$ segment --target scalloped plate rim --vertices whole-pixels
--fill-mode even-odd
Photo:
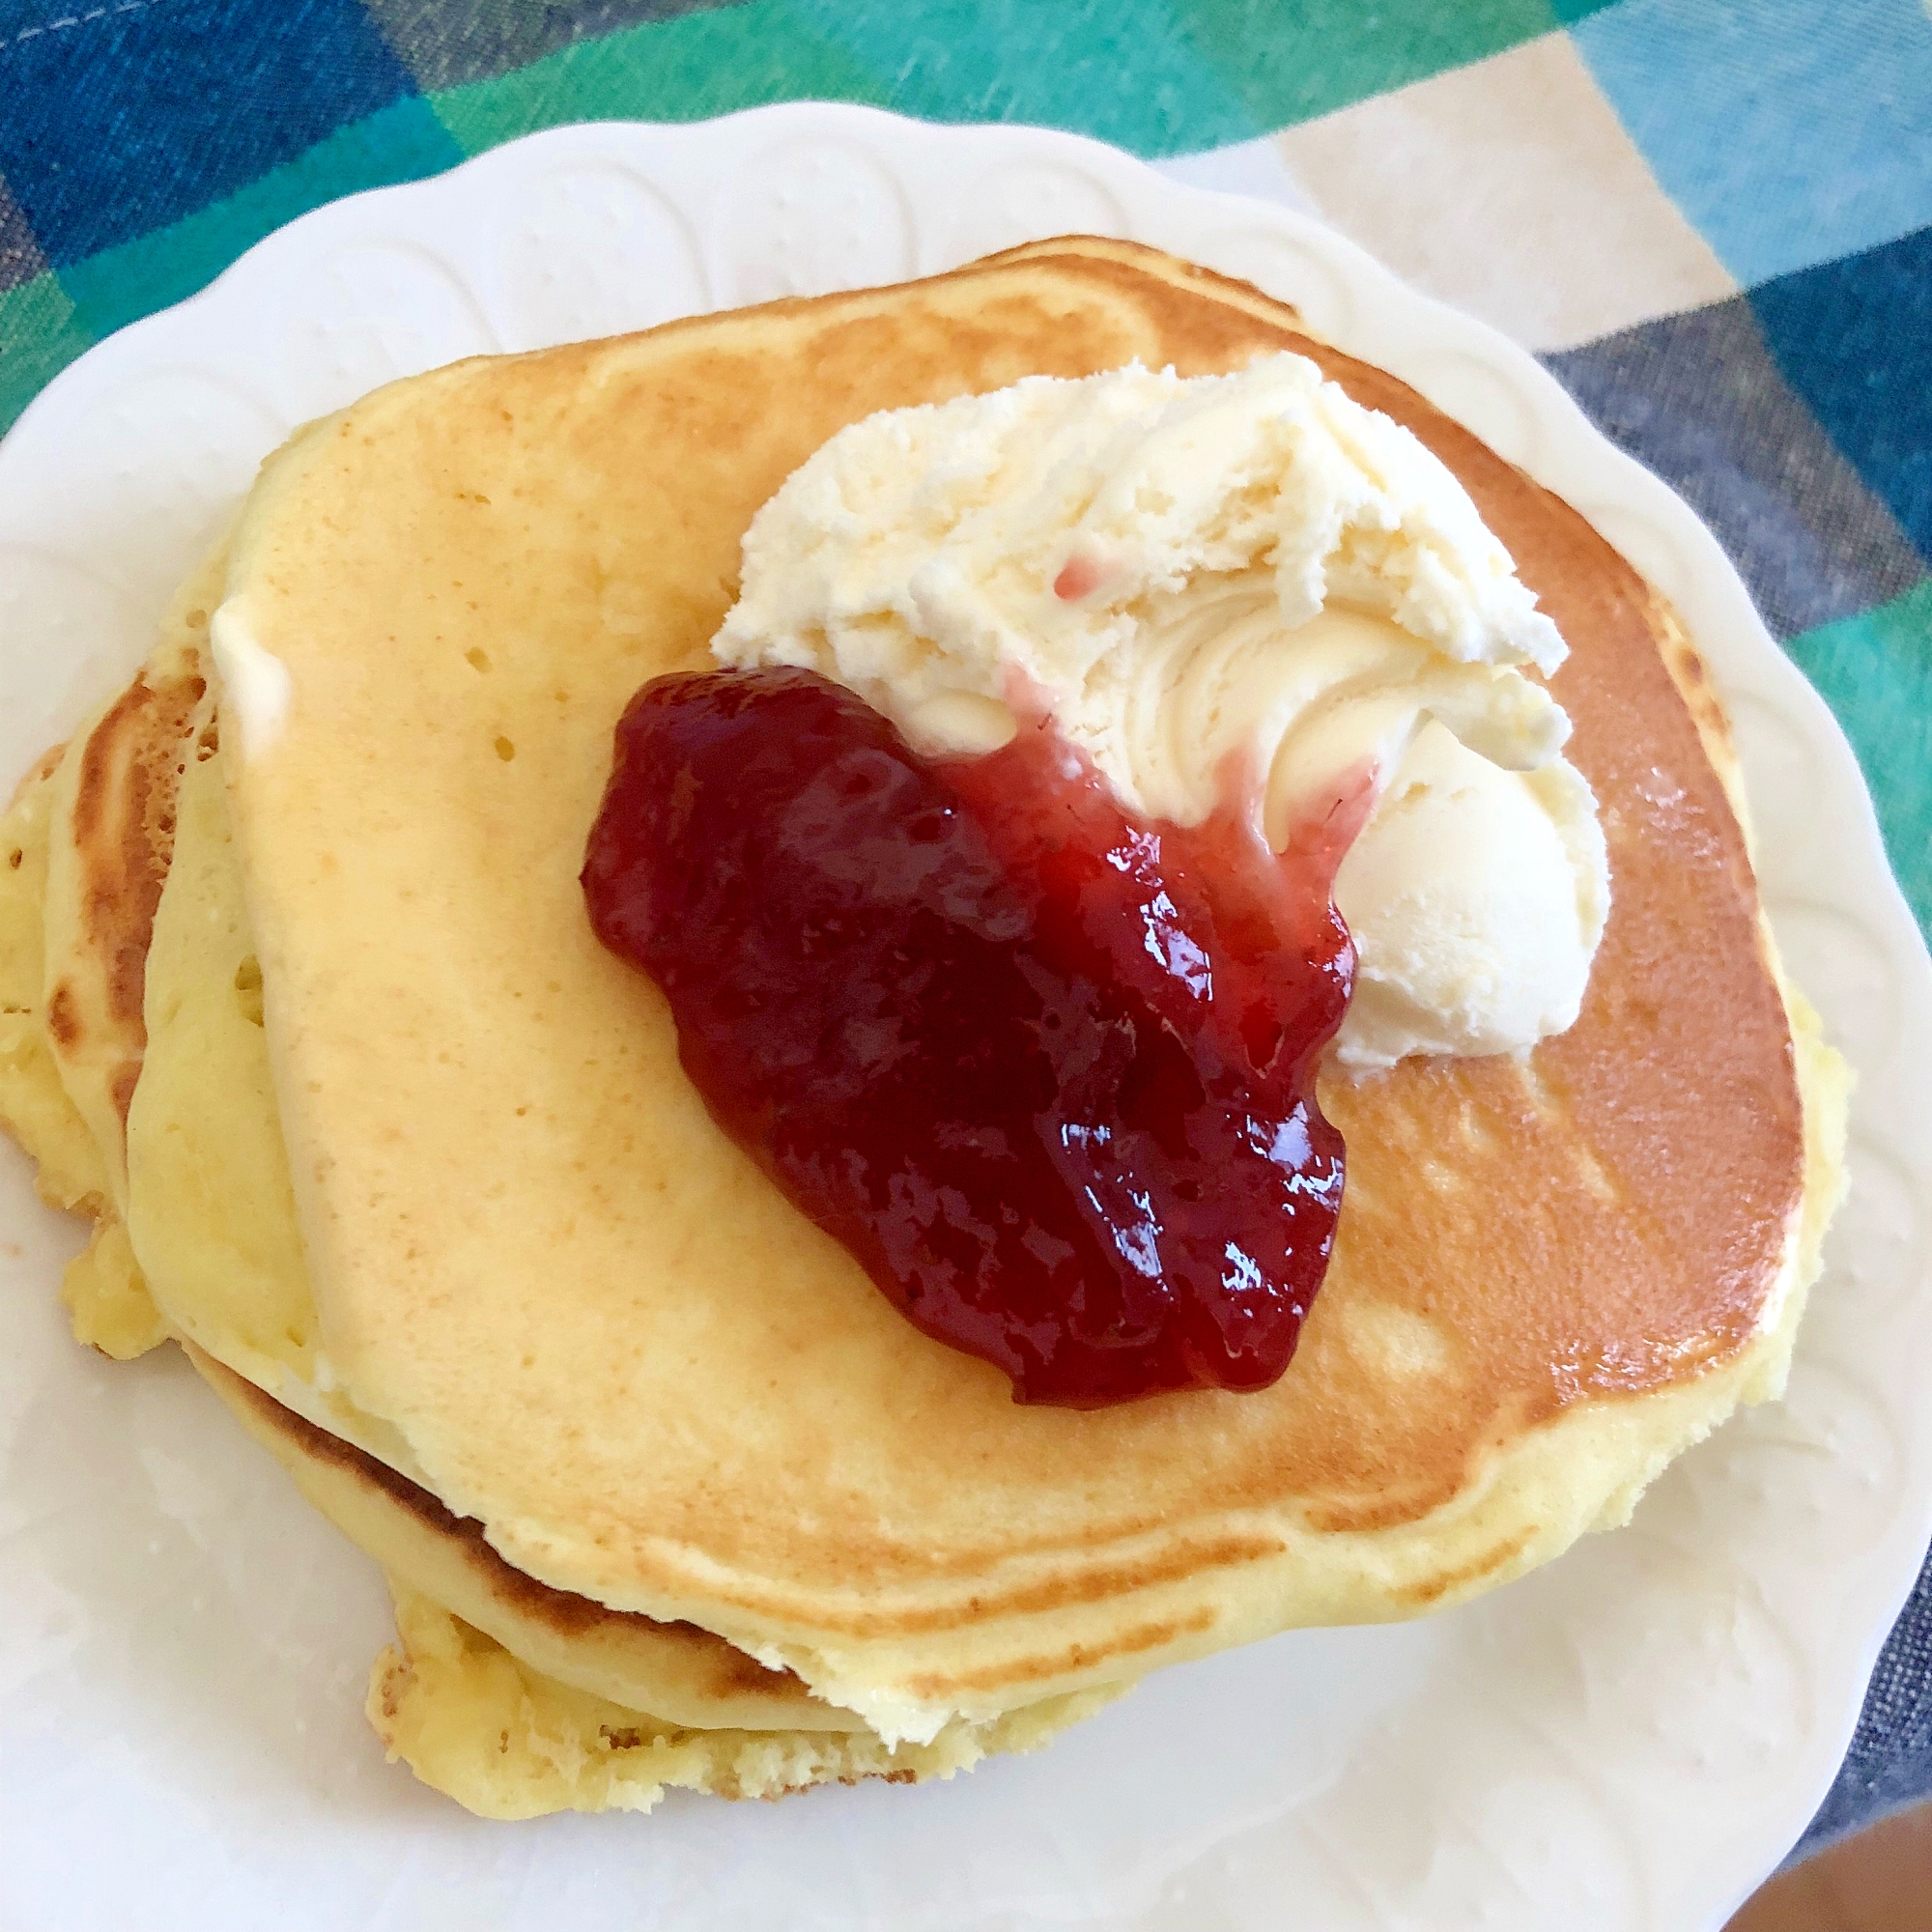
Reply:
[[[1297,211],[1240,195],[1183,185],[1122,151],[1086,137],[1022,124],[952,124],[920,121],[858,103],[794,101],[746,109],[708,121],[667,123],[591,121],[557,125],[494,147],[434,175],[359,191],[308,212],[257,241],[206,286],[169,307],[117,329],[55,376],[32,400],[0,444],[0,520],[6,515],[5,491],[41,441],[111,375],[178,362],[161,352],[184,326],[218,317],[225,302],[243,298],[280,257],[293,262],[332,230],[378,232],[384,212],[460,191],[465,183],[515,175],[552,155],[641,135],[669,144],[754,137],[768,150],[790,133],[861,130],[886,141],[955,141],[1030,156],[1056,154],[1096,169],[1116,192],[1130,227],[1141,227],[1147,197],[1260,224],[1312,247],[1351,289],[1367,284],[1406,317],[1478,346],[1484,365],[1505,379],[1541,425],[1557,431],[1554,458],[1522,466],[1554,489],[1548,469],[1584,469],[1606,487],[1592,498],[1595,508],[1634,503],[1696,554],[1704,599],[1716,598],[1716,617],[1687,624],[1719,682],[1775,694],[1774,709],[1800,716],[1809,747],[1822,756],[1832,806],[1856,824],[1857,876],[1833,875],[1819,903],[1875,918],[1919,1030],[1932,1018],[1932,960],[1885,857],[1876,812],[1849,743],[1821,696],[1766,632],[1729,557],[1691,509],[1655,474],[1605,440],[1548,371],[1492,327],[1409,288],[1358,244]],[[1888,1581],[1864,1594],[1863,1638],[1855,1656],[1806,1660],[1837,1684],[1837,1718],[1814,1726],[1809,1765],[1787,1777],[1776,1814],[1801,1827],[1830,1785],[1857,1719],[1871,1663],[1918,1574],[1919,1555],[1932,1529],[1932,1471],[1922,1469],[1875,1550],[1884,1556]],[[1932,1420],[1909,1434],[1921,1466],[1932,1449]],[[1783,1824],[1765,1835],[1772,1857],[1790,1834]],[[1375,359],[1403,376],[1402,355],[1378,352]]]

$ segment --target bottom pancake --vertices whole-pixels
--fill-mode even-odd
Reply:
[[[392,1580],[401,1647],[384,1651],[373,1670],[366,1714],[394,1760],[404,1759],[418,1777],[483,1817],[520,1819],[561,1810],[650,1810],[670,1786],[728,1798],[775,1799],[826,1783],[851,1784],[869,1779],[910,1783],[948,1778],[992,1753],[1031,1751],[1110,1701],[1115,1692],[1100,1690],[1057,1697],[983,1723],[950,1723],[930,1744],[888,1747],[869,1732],[754,1731],[683,1728],[546,1678],[464,1621]]]
[[[478,1523],[453,1516],[436,1497],[356,1448],[307,1422],[190,1343],[184,1345],[192,1363],[248,1433],[283,1463],[307,1500],[403,1587],[438,1602],[544,1673],[582,1690],[696,1728],[865,1730],[860,1718],[815,1699],[794,1674],[768,1669],[717,1636],[689,1624],[663,1623],[547,1587],[509,1565],[487,1542]]]
[[[479,1815],[514,1819],[557,1810],[649,1809],[669,1786],[726,1796],[775,1798],[817,1784],[878,1777],[905,1783],[951,1776],[993,1752],[1031,1749],[1117,1697],[1122,1686],[1052,1698],[986,1722],[952,1722],[929,1745],[887,1747],[854,1714],[821,1703],[791,1673],[770,1670],[706,1631],[620,1612],[545,1586],[508,1566],[470,1523],[369,1456],[327,1435],[185,1342],[188,1358],[244,1428],[289,1470],[307,1500],[385,1570],[396,1603],[400,1647],[384,1651],[373,1668],[367,1714],[393,1757]]]

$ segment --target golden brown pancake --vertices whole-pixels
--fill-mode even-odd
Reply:
[[[1782,987],[1755,897],[1719,709],[1663,604],[1581,520],[1391,379],[1309,339],[1265,297],[1126,243],[1046,243],[933,281],[672,325],[642,337],[465,364],[391,387],[302,434],[264,470],[226,570],[226,619],[287,668],[294,697],[278,732],[244,761],[224,709],[226,797],[202,813],[154,922],[148,1060],[128,1130],[137,1208],[152,1139],[206,1151],[213,1191],[290,1204],[283,1262],[235,1276],[201,1346],[258,1381],[288,1376],[364,1447],[358,1463],[309,1438],[295,1461],[356,1470],[355,1493],[396,1499],[367,1455],[403,1470],[451,1520],[413,1510],[415,1564],[477,1568],[475,1532],[537,1595],[708,1630],[892,1733],[979,1719],[1293,1624],[1408,1615],[1500,1582],[1625,1514],[1656,1471],[1742,1401],[1776,1392],[1836,1182],[1843,1074]],[[1456,471],[1573,647],[1552,688],[1577,725],[1569,750],[1603,802],[1614,906],[1581,1019],[1525,1060],[1417,1062],[1321,1094],[1349,1141],[1349,1184],[1335,1260],[1290,1374],[1265,1393],[1172,1395],[1095,1414],[1015,1407],[998,1374],[922,1336],[721,1137],[683,1078],[661,998],[589,938],[575,875],[618,710],[644,677],[705,663],[752,511],[828,434],[868,411],[1140,359],[1203,374],[1285,347],[1313,356],[1358,400],[1405,422]],[[404,1593],[426,1660],[384,1732],[448,1789],[454,1760],[398,1716],[440,1672],[528,1673],[507,1650]],[[273,1131],[237,1140],[209,1083],[168,1075],[157,988],[206,1011],[191,1044],[228,1052]],[[158,1183],[134,1243],[179,1326],[209,1314],[184,1271],[197,1224]],[[237,960],[165,940],[175,898],[259,964],[260,1014],[237,1017]],[[228,1342],[266,1293],[311,1325],[266,1368]],[[607,1791],[593,1751],[575,1789]]]
[[[453,1517],[431,1495],[286,1409],[188,1344],[189,1358],[249,1433],[288,1468],[307,1498],[385,1569],[397,1600],[401,1648],[377,1661],[368,1712],[392,1752],[487,1816],[524,1816],[568,1804],[582,1809],[648,1808],[668,1783],[733,1798],[782,1796],[819,1782],[920,1781],[966,1768],[989,1752],[1032,1749],[1119,1694],[1111,1688],[1046,1701],[983,1724],[954,1721],[926,1747],[886,1747],[852,1715],[816,1701],[791,1673],[768,1670],[706,1631],[621,1613],[539,1584],[503,1562],[473,1523]]]
[[[406,1437],[431,1488],[481,1520],[507,1558],[561,1589],[713,1629],[893,1729],[1107,1678],[1297,1621],[1404,1614],[1520,1572],[1608,1516],[1748,1385],[1759,1320],[1791,1279],[1807,1154],[1793,1044],[1739,829],[1690,702],[1695,666],[1650,588],[1579,518],[1387,376],[1310,340],[1266,302],[1119,248],[998,262],[922,284],[679,324],[639,338],[467,364],[387,389],[300,438],[269,468],[238,529],[225,611],[287,670],[295,696],[272,747],[231,771],[230,802],[267,991],[268,1037],[319,1316],[339,1382]],[[830,432],[867,411],[1139,358],[1199,374],[1281,348],[1311,355],[1358,400],[1405,421],[1455,469],[1574,647],[1555,689],[1577,725],[1573,753],[1604,802],[1616,902],[1581,1021],[1525,1061],[1412,1063],[1323,1096],[1350,1141],[1350,1181],[1334,1263],[1292,1373],[1262,1395],[1179,1394],[1091,1415],[1014,1407],[998,1375],[915,1333],[716,1129],[680,1073],[664,1002],[590,937],[573,868],[606,775],[610,725],[645,677],[705,663],[752,511]]]

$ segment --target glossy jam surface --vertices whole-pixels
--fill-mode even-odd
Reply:
[[[1025,725],[1007,748],[978,758],[923,760],[865,702],[808,671],[776,670],[664,677],[638,693],[617,729],[614,771],[589,841],[582,885],[601,940],[652,977],[670,1000],[684,1065],[716,1119],[805,1212],[843,1243],[908,1320],[1007,1372],[1020,1401],[1092,1406],[1194,1385],[1254,1390],[1282,1375],[1329,1256],[1343,1184],[1343,1144],[1314,1101],[1315,1065],[1346,1011],[1354,953],[1328,894],[1333,859],[1278,860],[1245,825],[1222,818],[1184,832],[1124,814],[1092,766],[1046,726]]]

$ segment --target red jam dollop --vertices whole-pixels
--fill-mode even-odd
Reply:
[[[1328,1260],[1343,1188],[1343,1141],[1315,1103],[1316,1065],[1346,1012],[1355,955],[1329,895],[1336,854],[1320,840],[1277,858],[1248,822],[1225,815],[1185,831],[1124,812],[1090,761],[1041,723],[985,756],[923,759],[866,702],[810,671],[779,669],[665,676],[639,691],[616,728],[614,768],[589,840],[582,880],[593,928],[609,948],[651,976],[670,1001],[683,1065],[718,1122],[802,1210],[853,1252],[887,1297],[923,1331],[1005,1370],[1019,1401],[1091,1407],[1183,1387],[1261,1388],[1282,1375]]]

